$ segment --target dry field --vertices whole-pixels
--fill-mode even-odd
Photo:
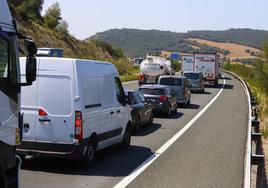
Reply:
[[[190,38],[187,40],[195,41],[201,44],[203,44],[216,47],[221,49],[228,50],[232,53],[229,54],[229,56],[231,59],[242,58],[252,58],[255,56],[251,56],[250,53],[248,53],[244,52],[248,49],[252,52],[256,52],[258,53],[261,51],[258,49],[246,46],[233,43],[224,43],[214,42],[212,41],[195,38]]]

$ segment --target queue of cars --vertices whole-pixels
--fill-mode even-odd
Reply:
[[[30,86],[23,88],[21,92],[22,101],[21,108],[24,115],[22,144],[17,147],[16,151],[23,159],[26,155],[43,156],[65,156],[78,158],[87,163],[94,161],[97,151],[112,145],[116,144],[125,149],[130,145],[131,135],[133,132],[137,132],[142,125],[153,124],[153,119],[155,114],[160,114],[166,117],[171,117],[172,113],[177,113],[177,108],[179,104],[185,106],[190,105],[191,95],[191,89],[196,89],[195,80],[197,78],[197,85],[203,90],[202,81],[200,74],[196,77],[191,74],[184,73],[184,76],[178,76],[172,75],[160,76],[157,84],[148,84],[140,86],[138,91],[128,90],[124,90],[117,71],[113,64],[106,62],[65,58],[41,57],[36,57],[37,67],[36,81]],[[20,58],[21,65],[21,80],[25,81],[25,68],[26,58]]]

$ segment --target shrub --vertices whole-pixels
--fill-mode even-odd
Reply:
[[[56,28],[56,27],[60,22],[62,18],[61,17],[61,10],[58,2],[57,2],[53,4],[48,8],[48,10],[46,12],[45,16],[44,14],[44,20],[45,24],[48,28],[52,29]]]

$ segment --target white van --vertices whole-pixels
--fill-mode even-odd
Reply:
[[[23,156],[28,155],[68,155],[85,159],[90,162],[94,159],[96,151],[116,143],[120,143],[125,148],[129,147],[130,141],[131,115],[127,107],[126,98],[118,73],[114,65],[110,63],[96,61],[64,58],[37,57],[37,78],[33,85],[22,89],[22,112],[24,113],[23,136],[23,141],[21,145],[17,150],[17,153]],[[26,58],[20,58],[23,69]],[[25,70],[22,69],[22,75],[21,79],[25,80]]]

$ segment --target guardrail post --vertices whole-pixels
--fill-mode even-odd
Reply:
[[[260,122],[255,119],[253,120],[252,121],[252,126],[254,129],[255,133],[259,133],[260,131]]]

